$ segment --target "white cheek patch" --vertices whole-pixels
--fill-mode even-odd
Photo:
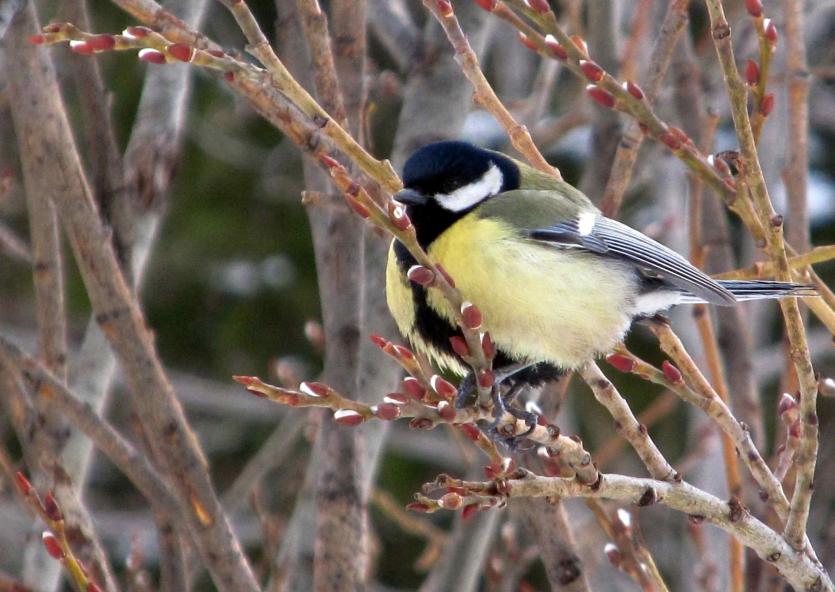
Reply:
[[[586,212],[579,215],[577,223],[578,233],[582,236],[588,236],[593,230],[596,223],[597,214],[593,212]]]
[[[499,192],[503,183],[503,174],[496,164],[492,164],[479,180],[459,188],[448,194],[439,194],[435,196],[436,201],[445,209],[455,212],[466,210],[486,198]]]

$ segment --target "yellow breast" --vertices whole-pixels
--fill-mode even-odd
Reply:
[[[627,313],[636,297],[637,284],[630,269],[614,260],[607,260],[606,265],[596,256],[569,249],[559,249],[520,238],[508,225],[496,219],[482,219],[471,213],[454,224],[430,245],[429,254],[450,273],[464,298],[476,304],[483,313],[485,331],[489,331],[499,349],[519,360],[551,362],[562,368],[574,368],[611,349],[628,329],[631,319]],[[454,318],[447,302],[436,290],[430,290],[428,304],[450,321]]]

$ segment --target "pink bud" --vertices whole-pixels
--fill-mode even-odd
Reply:
[[[85,42],[97,51],[108,51],[113,49],[116,43],[115,39],[112,35],[106,34],[101,34],[88,38]]]
[[[231,71],[224,71],[223,76],[224,80],[231,83],[235,80],[235,73]]]
[[[86,592],[102,592],[101,588],[96,584],[91,581],[87,583]]]
[[[631,81],[626,81],[625,86],[626,90],[635,98],[639,100],[643,100],[644,94],[641,88],[635,83]]]
[[[42,542],[47,551],[54,559],[59,560],[63,559],[65,557],[65,553],[58,540],[53,534],[45,530],[42,534]]]
[[[411,226],[411,222],[404,208],[396,206],[391,209],[389,217],[395,227],[401,230],[406,230]]]
[[[763,22],[765,29],[765,36],[768,41],[772,51],[775,49],[778,41],[778,34],[777,29],[773,22],[769,19],[767,19]]]
[[[430,384],[435,392],[440,396],[446,399],[452,398],[457,395],[457,390],[454,385],[438,375],[433,375],[430,380]]]
[[[414,502],[407,505],[406,509],[417,512],[424,513],[428,513],[430,510],[430,506],[424,503]]]
[[[462,516],[462,520],[467,520],[471,518],[480,510],[478,504],[469,504],[463,508],[461,516]]]
[[[398,418],[401,413],[400,407],[397,405],[392,403],[384,402],[376,406],[376,415],[381,419],[390,421]]]
[[[472,303],[465,301],[461,306],[462,321],[465,327],[471,330],[476,330],[480,328],[483,320],[480,310]]]
[[[420,400],[424,397],[425,393],[424,387],[421,384],[416,378],[409,376],[401,381],[401,386],[407,395],[408,395],[414,399]]]
[[[495,8],[497,6],[498,0],[476,0],[476,3],[483,9],[491,13]]]
[[[328,155],[323,153],[318,155],[319,161],[328,168],[333,169],[341,166],[339,162],[335,159]]]
[[[489,370],[482,370],[478,375],[477,381],[480,387],[485,388],[490,388],[493,386],[495,378],[493,372]]]
[[[210,50],[206,50],[206,52],[214,57],[218,58],[222,58],[226,57],[226,55],[224,51],[217,49],[208,49]]]
[[[745,72],[747,82],[752,86],[758,83],[760,78],[760,74],[759,67],[755,61],[749,58],[746,63]]]
[[[525,33],[519,32],[517,34],[519,41],[529,49],[535,52],[539,52],[539,48],[534,41],[532,41]]]
[[[457,493],[452,492],[446,494],[441,497],[439,501],[439,505],[445,509],[452,510],[458,509],[461,505],[463,500],[461,496]]]
[[[393,392],[386,395],[383,399],[384,402],[389,404],[400,405],[406,404],[409,400],[408,396],[398,392]]]
[[[40,45],[44,43],[45,43],[45,39],[44,35],[38,34],[36,35],[30,35],[27,39],[28,42],[33,45]]]
[[[69,45],[71,50],[75,53],[82,55],[90,55],[94,53],[94,49],[91,45],[83,41],[71,40]]]
[[[346,201],[351,208],[362,218],[366,219],[370,216],[370,212],[364,204],[355,197],[345,192],[343,195]]]
[[[527,0],[528,5],[535,11],[539,13],[544,14],[550,11],[551,9],[547,0]]]
[[[349,409],[339,409],[334,414],[334,419],[337,424],[348,426],[356,426],[363,422],[363,416],[356,411]]]
[[[52,492],[48,492],[44,499],[43,507],[46,514],[49,519],[55,522],[63,520],[63,514]]]
[[[369,335],[370,340],[374,343],[374,345],[381,349],[385,348],[389,343],[390,341],[378,334]]]
[[[578,35],[572,35],[570,38],[572,42],[575,46],[583,55],[588,56],[588,48],[587,44],[583,38]]]
[[[774,107],[775,102],[775,98],[774,94],[770,93],[763,96],[759,106],[759,110],[763,117],[767,117],[772,111]]]
[[[474,424],[469,423],[467,424],[457,424],[457,426],[470,440],[475,441],[479,440],[481,432]]]
[[[680,371],[677,367],[667,360],[662,363],[662,368],[665,378],[672,383],[677,384],[683,383],[683,379],[682,375]]]
[[[138,58],[142,61],[155,64],[166,64],[166,59],[165,55],[158,51],[154,49],[149,48],[145,48],[140,50],[138,54]]]
[[[788,393],[783,393],[778,404],[778,414],[783,415],[791,411],[795,410],[798,406],[798,402],[793,396]]]
[[[551,34],[545,36],[545,43],[547,48],[552,52],[554,56],[561,60],[566,60],[568,56],[566,49],[560,44],[557,41]]]
[[[414,353],[408,348],[404,346],[400,345],[394,345],[394,349],[396,353],[399,358],[410,360],[415,358]]]
[[[438,403],[437,408],[439,415],[444,421],[448,422],[452,422],[455,420],[457,413],[455,407],[447,401],[442,401]]]
[[[615,104],[615,98],[607,91],[594,85],[587,85],[586,92],[590,98],[602,106],[608,108],[612,108]]]
[[[469,346],[463,337],[457,335],[450,337],[449,341],[454,352],[459,356],[463,358],[466,358],[470,356]]]
[[[319,382],[310,382],[304,381],[299,386],[299,390],[310,396],[317,397],[325,397],[329,395],[330,389],[326,384]]]
[[[124,32],[125,36],[131,37],[135,38],[140,39],[145,37],[153,31],[147,27],[141,26],[128,26]]]
[[[436,6],[441,16],[446,17],[450,17],[453,15],[453,11],[451,3],[447,0],[435,0]]]
[[[606,359],[607,362],[621,372],[631,372],[635,366],[635,361],[628,356],[620,354],[611,354]]]
[[[194,56],[194,48],[188,45],[179,43],[175,43],[168,46],[166,49],[171,56],[180,61],[187,62],[191,62]]]
[[[489,332],[485,332],[481,339],[482,349],[486,359],[491,360],[495,357],[496,349],[494,344],[490,336]]]
[[[408,279],[422,286],[431,286],[435,280],[435,273],[428,268],[422,265],[415,265],[410,267],[407,273]]]
[[[761,0],[745,0],[745,4],[746,8],[750,15],[756,18],[762,16],[763,6]]]
[[[598,64],[593,61],[587,60],[580,60],[579,65],[584,75],[592,82],[599,82],[604,76],[604,71]]]
[[[669,131],[661,133],[658,139],[670,149],[674,151],[679,150],[682,145],[681,141],[675,135]]]
[[[623,561],[623,556],[620,550],[615,544],[611,543],[607,543],[604,547],[604,553],[611,564],[616,568],[620,568]]]
[[[24,496],[28,496],[32,489],[31,483],[27,478],[22,472],[18,471],[15,476],[18,488]]]

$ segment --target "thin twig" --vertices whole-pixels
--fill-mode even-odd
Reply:
[[[787,260],[786,246],[783,239],[783,217],[776,214],[770,199],[758,158],[755,140],[747,110],[746,89],[737,69],[731,43],[730,29],[720,0],[705,0],[710,16],[712,36],[723,73],[743,162],[742,173],[750,192],[754,206],[764,228],[767,247],[779,280],[792,281],[792,275]],[[805,531],[809,511],[818,446],[818,421],[816,409],[817,387],[801,315],[796,298],[789,298],[780,301],[786,326],[791,356],[798,378],[801,396],[801,437],[796,457],[798,468],[795,487],[785,533],[786,538],[795,549],[803,549],[806,540]]]

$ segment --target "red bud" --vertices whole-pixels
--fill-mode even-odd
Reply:
[[[611,354],[605,360],[616,369],[622,372],[631,372],[635,366],[635,361],[631,358],[625,355],[619,354]]]
[[[114,36],[107,34],[100,34],[87,39],[86,43],[92,47],[95,51],[108,51],[114,48],[116,42]]]
[[[345,199],[348,204],[357,214],[363,218],[368,218],[370,215],[370,213],[366,206],[356,198],[348,193],[344,193],[343,195]]]
[[[407,273],[408,279],[422,286],[431,286],[435,280],[435,273],[430,269],[421,265],[415,265],[410,267]]]
[[[424,503],[414,502],[407,505],[406,509],[413,511],[422,513],[426,513],[430,511],[430,506]]]
[[[42,542],[47,551],[54,559],[59,560],[64,559],[65,554],[57,538],[51,533],[45,530],[42,535]]]
[[[621,552],[617,546],[611,543],[607,543],[604,547],[604,553],[609,561],[615,568],[619,568],[622,564],[623,560],[623,556]]]
[[[478,504],[471,504],[464,507],[461,515],[463,520],[467,520],[471,518],[480,510]]]
[[[166,59],[165,55],[155,49],[145,48],[140,50],[138,54],[138,58],[142,61],[155,64],[166,64]]]
[[[396,228],[400,230],[406,230],[411,226],[411,222],[404,208],[399,206],[396,206],[390,210],[390,219]]]
[[[444,495],[439,499],[439,503],[444,509],[453,510],[457,509],[461,506],[462,502],[462,496],[455,492],[451,492]]]
[[[406,404],[409,400],[408,396],[398,392],[393,392],[386,395],[382,400],[386,403],[400,405]]]
[[[335,159],[328,155],[323,153],[322,153],[317,156],[322,164],[331,169],[336,168],[341,166],[339,162]]]
[[[480,434],[480,430],[473,424],[467,423],[469,424],[457,424],[457,426],[470,440],[475,441],[479,440]]]
[[[216,49],[210,49],[205,51],[212,56],[218,58],[222,58],[226,57],[226,55],[224,51]]]
[[[463,337],[455,335],[455,336],[450,337],[449,341],[454,352],[459,356],[463,358],[466,358],[470,356],[470,351],[466,341]]]
[[[764,20],[765,30],[765,36],[769,43],[772,51],[775,49],[778,41],[778,34],[777,29],[773,22],[769,19]]]
[[[588,56],[588,48],[587,44],[583,38],[578,35],[572,35],[570,38],[572,42],[575,46],[583,55]]]
[[[450,399],[456,396],[457,390],[455,386],[443,378],[437,375],[433,375],[430,380],[430,383],[433,389],[438,395],[446,399]]]
[[[44,35],[38,34],[36,35],[32,35],[27,38],[27,40],[30,44],[35,45],[40,45],[44,43],[45,39]]]
[[[340,409],[334,412],[334,419],[337,424],[348,426],[354,426],[358,425],[364,421],[364,419],[362,415],[356,411],[348,409]]]
[[[385,402],[377,405],[376,410],[376,415],[381,419],[390,421],[396,419],[400,416],[401,411],[399,406],[395,404]]]
[[[102,592],[101,588],[96,584],[91,581],[87,583],[86,592]]]
[[[401,386],[407,395],[415,399],[420,400],[425,396],[425,389],[417,379],[413,377],[407,377],[401,382]]]
[[[55,522],[63,520],[63,514],[52,492],[48,492],[45,497],[43,505],[45,512],[49,519]]]
[[[32,489],[31,482],[27,478],[22,472],[18,471],[15,476],[16,478],[17,485],[21,492],[24,496],[28,496]]]
[[[608,108],[612,108],[615,104],[615,98],[607,91],[594,85],[588,85],[586,88],[586,93],[596,102],[602,106]]]
[[[662,367],[663,373],[666,379],[671,382],[675,384],[679,384],[683,383],[683,379],[682,375],[680,371],[677,367],[667,360],[663,360]]]
[[[369,336],[370,340],[374,343],[374,345],[381,349],[385,348],[389,344],[389,340],[378,334],[370,334]]]
[[[484,370],[479,373],[477,381],[480,387],[486,388],[490,388],[493,386],[495,378],[493,372],[489,370]]]
[[[147,27],[141,26],[130,26],[125,29],[124,34],[131,37],[137,38],[137,39],[145,37],[153,31]]]
[[[492,360],[495,356],[496,352],[495,346],[490,336],[489,332],[485,332],[481,340],[482,349],[485,356],[488,360]]]
[[[250,394],[260,398],[267,398],[266,394],[260,391],[253,388],[247,388],[246,391]]]
[[[453,11],[451,3],[447,0],[435,0],[435,4],[442,17],[448,17],[453,16]]]
[[[528,5],[535,11],[539,13],[544,14],[550,11],[551,9],[547,0],[527,0]]]
[[[760,78],[760,74],[759,67],[755,61],[749,58],[746,63],[745,72],[746,79],[749,84],[753,86],[758,83]]]
[[[188,45],[179,43],[169,45],[166,49],[168,53],[177,60],[185,62],[191,62],[194,56],[194,48]]]
[[[775,102],[775,98],[774,94],[770,93],[763,96],[763,97],[760,103],[759,110],[763,117],[767,117],[772,111],[774,107]]]
[[[797,400],[791,395],[787,393],[784,393],[781,398],[778,404],[778,414],[783,415],[797,408],[798,404]]]
[[[631,81],[626,81],[625,86],[626,90],[635,98],[639,100],[643,100],[644,94],[641,88],[635,83]]]
[[[462,321],[465,327],[471,330],[476,330],[480,328],[483,321],[481,312],[475,305],[466,301],[461,306]]]
[[[559,44],[553,36],[549,34],[545,36],[545,43],[547,48],[552,52],[554,56],[561,60],[565,60],[568,58],[568,54],[566,50],[563,46]]]
[[[330,391],[330,387],[324,383],[318,382],[310,382],[304,381],[299,386],[299,390],[308,395],[316,397],[325,397],[329,395]]]
[[[75,53],[82,55],[90,55],[94,53],[94,49],[89,43],[82,41],[72,40],[69,45],[71,50]]]
[[[586,78],[593,82],[599,82],[604,76],[604,71],[596,62],[588,60],[580,60],[579,64],[582,71]]]
[[[455,407],[447,401],[442,401],[438,403],[437,408],[439,415],[444,421],[449,422],[453,422],[457,415]]]
[[[491,13],[495,8],[499,0],[475,0],[478,5],[483,9]]]
[[[525,33],[519,32],[517,33],[519,41],[529,49],[535,52],[539,52],[539,48],[534,41],[529,38]]]
[[[761,0],[745,0],[745,4],[746,8],[750,15],[756,18],[762,16],[763,8]]]
[[[394,349],[398,357],[405,359],[410,359],[408,360],[414,359],[414,353],[408,348],[404,346],[400,345],[394,345]]]
[[[682,147],[682,142],[675,135],[668,130],[660,135],[658,139],[670,149],[674,151],[678,150]]]
[[[224,71],[223,76],[224,80],[231,83],[235,80],[235,76],[234,72],[230,71]]]

